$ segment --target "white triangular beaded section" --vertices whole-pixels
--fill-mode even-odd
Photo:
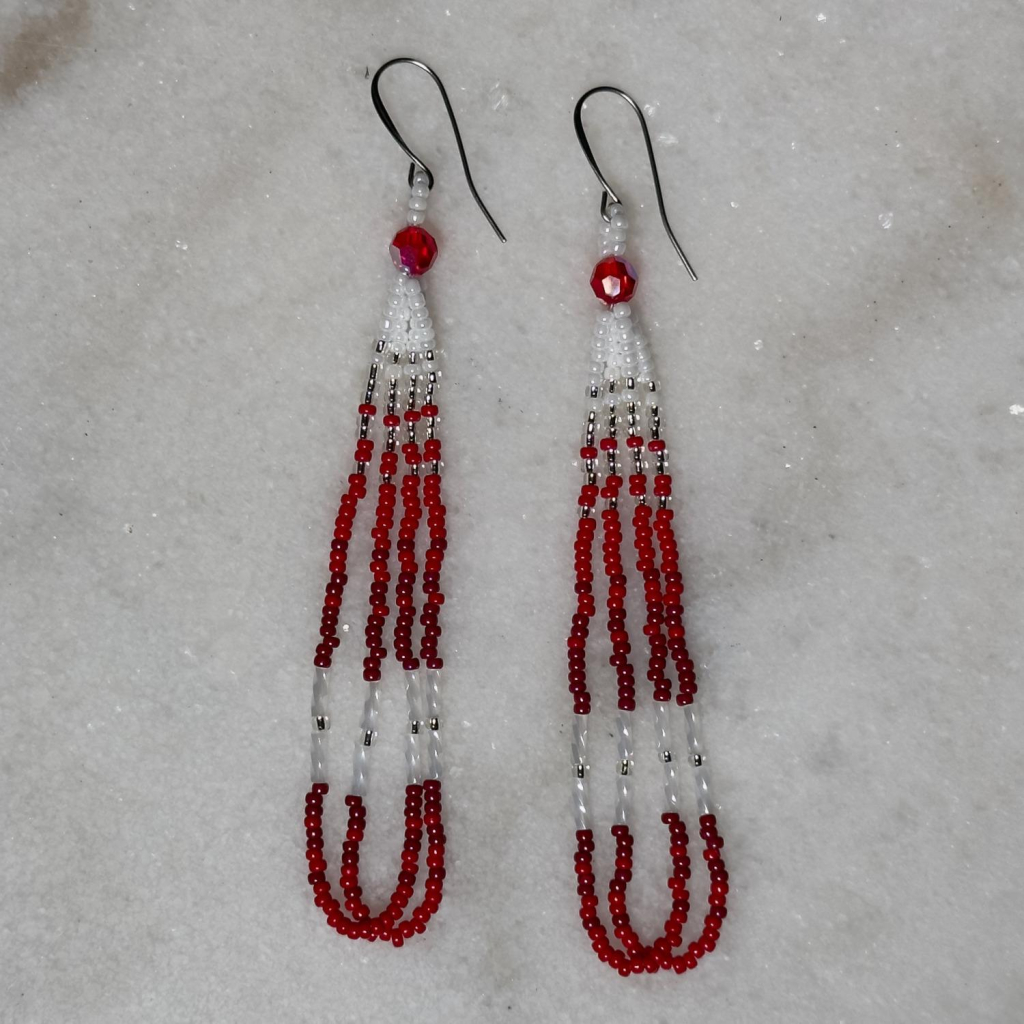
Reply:
[[[421,285],[417,278],[411,277],[401,271],[395,270],[385,311],[380,322],[379,340],[385,342],[385,352],[392,362],[403,362],[414,356],[417,363],[421,362],[434,347],[435,333]]]
[[[644,383],[654,379],[654,365],[645,339],[632,315],[632,309],[628,303],[621,303],[598,313],[592,337],[591,352],[591,382],[599,384],[607,381],[633,379]]]

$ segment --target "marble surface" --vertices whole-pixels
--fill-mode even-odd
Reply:
[[[1005,2],[722,3],[417,0],[243,4],[214,0],[6,0],[0,6],[0,250],[4,272],[0,393],[0,1020],[13,1022],[481,1020],[707,1022],[1013,1022],[1024,1017],[1021,781],[1024,390],[1019,5]],[[702,279],[692,285],[670,255],[629,111],[606,96],[588,110],[595,148],[632,212],[631,254],[643,275],[637,305],[662,370],[677,481],[691,635],[734,886],[721,948],[693,975],[620,980],[596,962],[578,925],[573,886],[564,656],[580,394],[593,302],[585,281],[594,258],[599,192],[571,133],[572,105],[588,86],[618,83],[647,107],[673,222]],[[306,782],[310,658],[331,522],[353,428],[352,412],[389,266],[386,245],[404,207],[406,163],[370,109],[368,69],[404,53],[432,62],[450,89],[481,191],[510,240],[500,247],[469,199],[436,95],[414,69],[400,69],[384,84],[397,119],[437,172],[430,222],[443,251],[427,287],[445,343],[447,489],[451,523],[445,639],[450,866],[447,901],[427,936],[398,952],[330,935],[306,894],[299,813]],[[391,687],[368,854],[371,886],[391,877],[402,697]],[[635,919],[661,920],[665,854],[660,837],[639,843]],[[358,687],[343,687],[335,722],[351,723]]]

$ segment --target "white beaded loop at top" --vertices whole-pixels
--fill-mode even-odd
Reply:
[[[430,190],[426,173],[418,168],[413,175],[410,197],[408,203],[407,224],[419,226],[423,224],[426,218],[427,202]]]
[[[602,256],[614,255],[622,257],[625,253],[627,232],[629,224],[623,206],[617,202],[607,205],[606,211],[608,219],[601,218],[600,239],[600,252]]]
[[[406,372],[416,374],[434,369],[434,365],[425,365],[424,361],[435,347],[435,332],[419,280],[396,269],[392,282],[387,304],[379,325],[378,341],[384,343],[384,351],[380,355],[380,364],[383,365],[385,352],[390,362],[406,362]]]

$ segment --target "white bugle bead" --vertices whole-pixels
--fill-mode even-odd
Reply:
[[[353,776],[350,791],[353,795],[365,796],[367,789],[370,750],[376,735],[379,715],[379,682],[369,681],[358,733],[355,740],[353,762]]]
[[[645,338],[638,324],[634,319],[633,331],[637,355],[637,379],[644,382],[655,379],[654,362]]]
[[[617,796],[615,818],[616,824],[629,825],[631,816],[633,781],[632,776],[634,760],[633,721],[633,712],[620,710],[617,719],[617,740],[618,762],[616,766],[617,780]]]
[[[314,717],[321,715],[326,716],[329,712],[328,700],[329,696],[329,669],[317,667],[314,672],[314,678],[311,705],[311,713]]]
[[[325,668],[315,668],[311,708],[311,783],[327,783],[330,721],[329,710],[329,671]]]
[[[428,668],[425,672],[425,701],[427,720],[428,742],[428,761],[426,778],[440,780],[442,775],[441,746],[439,727],[440,723],[440,670]]]
[[[671,726],[671,704],[666,701],[655,701],[655,724],[658,758],[663,763],[664,777],[664,788],[666,811],[679,811],[679,765],[678,752],[673,749]]]
[[[704,750],[699,733],[699,724],[695,704],[691,704],[683,706],[683,712],[686,729],[690,763],[693,767],[698,810],[700,816],[714,813],[710,790],[710,783],[707,764],[707,756]]]
[[[419,671],[405,671],[409,726],[406,742],[407,780],[410,785],[422,782],[421,734],[426,724],[423,718],[423,683]]]
[[[573,790],[574,817],[576,830],[585,830],[590,828],[589,819],[589,783],[587,757],[587,745],[588,715],[574,715],[572,748]]]
[[[329,756],[329,741],[327,732],[311,732],[311,783],[328,783]]]
[[[354,748],[352,781],[349,792],[353,795],[365,797],[367,792],[369,763],[369,746],[364,746],[361,735],[357,740]]]

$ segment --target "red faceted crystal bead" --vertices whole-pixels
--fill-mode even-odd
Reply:
[[[413,225],[400,229],[395,236],[390,247],[391,257],[396,267],[414,277],[424,274],[433,264],[437,255],[437,246],[433,237],[423,228]]]
[[[597,263],[592,274],[590,284],[597,298],[610,305],[630,301],[635,291],[637,280],[636,270],[627,260],[614,256],[608,256]]]

